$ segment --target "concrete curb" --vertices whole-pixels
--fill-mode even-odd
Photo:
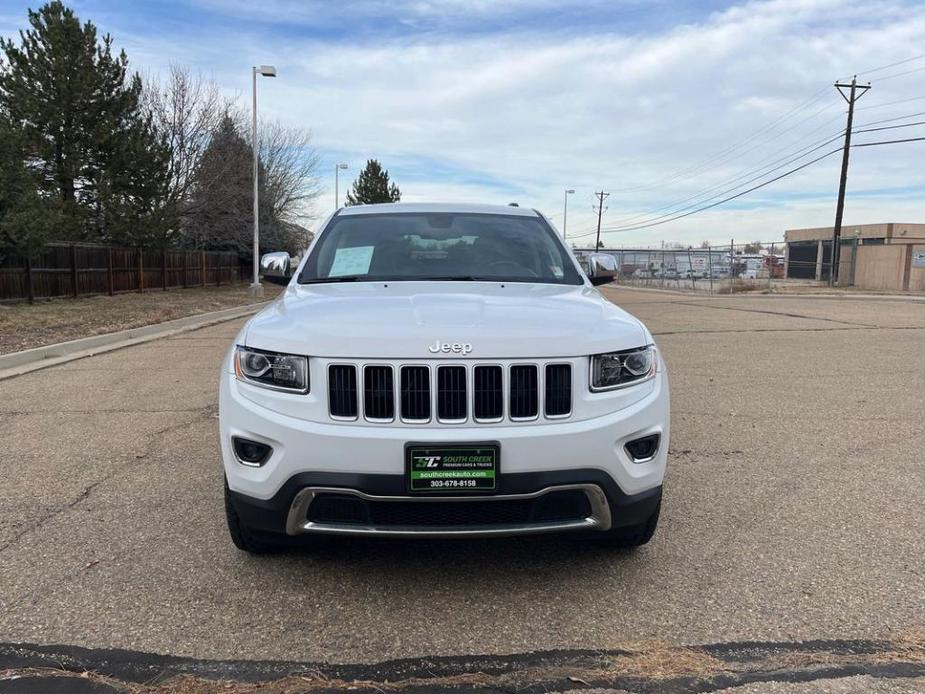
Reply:
[[[705,299],[754,298],[794,299],[862,300],[873,301],[900,301],[920,303],[925,301],[925,295],[909,294],[868,294],[808,292],[804,293],[767,293],[759,291],[747,291],[722,294],[718,293],[710,294],[705,291],[698,291],[671,289],[665,289],[650,287],[638,287],[629,285],[610,284],[600,286],[599,289],[625,290],[647,293],[665,294],[690,298]]]
[[[213,325],[255,313],[271,302],[262,302],[208,313],[194,315],[132,329],[88,337],[8,354],[0,355],[0,381],[33,371],[106,352]]]

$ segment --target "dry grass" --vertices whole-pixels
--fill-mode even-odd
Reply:
[[[74,299],[65,298],[41,301],[34,303],[0,304],[0,354],[9,353],[70,340],[158,323],[187,316],[245,305],[255,301],[249,296],[247,283],[214,287],[194,288],[119,294],[113,297],[93,296]],[[274,298],[283,288],[276,285],[264,284],[266,299]]]

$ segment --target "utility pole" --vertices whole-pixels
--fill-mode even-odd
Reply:
[[[602,213],[604,209],[604,201],[611,193],[602,191],[595,193],[595,197],[599,198],[598,213],[598,217],[596,241],[594,251],[597,252],[600,247],[600,241],[601,225]]]
[[[575,193],[575,189],[564,189],[564,200],[563,223],[562,229],[563,231],[563,240],[567,239],[567,210],[568,196]]]
[[[853,125],[854,105],[859,98],[870,89],[870,84],[859,86],[855,75],[850,84],[836,83],[834,85],[848,104],[847,120],[840,180],[832,243],[829,280],[830,286],[836,287],[840,260],[840,241],[843,217],[852,130]],[[850,90],[847,96],[844,89]]]

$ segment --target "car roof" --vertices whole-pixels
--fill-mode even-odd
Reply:
[[[505,205],[494,205],[463,203],[386,203],[382,204],[360,205],[341,208],[337,216],[351,216],[372,214],[425,213],[452,213],[489,214],[534,217],[540,216],[534,209]]]

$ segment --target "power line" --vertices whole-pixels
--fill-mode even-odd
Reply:
[[[753,187],[724,199],[674,217],[661,221],[631,227],[614,229],[603,229],[604,233],[612,233],[635,230],[657,226],[701,212],[718,206],[748,194],[782,179],[808,167],[842,150],[838,148],[830,151],[814,159],[769,180]],[[573,236],[572,239],[579,238],[592,234],[581,234],[583,235]]]
[[[822,95],[828,88],[821,90],[742,140],[737,142],[714,155],[709,156],[698,164],[680,169],[669,175],[646,184],[618,189],[612,192],[620,193],[633,192],[655,188],[662,184],[685,178],[689,178],[714,168],[709,165],[726,158],[740,148],[750,143],[760,135],[770,130],[775,126],[796,115],[820,100]],[[797,124],[799,125],[831,107],[828,105]],[[788,132],[793,128],[774,135],[778,137]],[[746,151],[752,151],[753,147]]]
[[[727,192],[731,191],[740,186],[754,181],[758,177],[747,180],[740,184],[738,182],[757,172],[763,172],[761,176],[783,167],[766,169],[782,162],[786,165],[785,160],[798,154],[808,154],[820,148],[834,137],[836,139],[842,135],[842,130],[798,149],[787,153],[777,158],[769,157],[759,161],[753,168],[741,170],[732,176],[682,199],[671,202],[643,213],[637,214],[613,221],[618,226],[628,224],[665,210],[680,211],[671,209],[683,204],[702,197],[714,191],[733,184],[738,184],[707,199],[712,199]],[[801,142],[828,125],[834,120],[841,119],[840,115],[833,119],[829,119],[819,127],[813,129],[800,138],[788,144],[792,145]],[[688,209],[690,206],[681,209]]]
[[[808,154],[818,149],[833,137],[841,137],[842,131],[834,134],[776,158],[770,157],[760,160],[754,167],[741,170],[732,176],[682,199],[661,206],[646,212],[615,220],[614,224],[622,226],[665,210],[670,210],[669,214],[688,209],[695,205],[690,205],[677,209],[672,209],[686,202],[698,199],[712,192],[735,183],[739,184],[706,198],[707,201],[734,190],[739,187],[758,179],[760,176],[753,177],[741,183],[737,183],[757,172],[762,172],[763,176],[783,167],[773,168],[773,165],[781,162],[785,165],[800,158],[783,161],[800,153]],[[790,142],[787,146],[793,145],[803,141],[823,128],[828,126],[832,121],[840,119],[841,114],[834,118],[827,120],[819,126],[807,132],[804,136]],[[831,107],[827,106],[776,135],[774,139],[783,135]],[[735,158],[739,158],[748,152],[757,148],[757,146],[744,151]],[[719,168],[716,165],[710,169]],[[700,204],[702,200],[694,204]]]
[[[872,128],[862,129],[854,129],[854,134],[869,132],[888,130],[910,127],[925,124],[925,121],[917,121],[917,122]]]
[[[881,77],[877,79],[878,84],[895,78],[900,77],[919,72],[925,70],[925,66],[921,67],[910,70]]]
[[[812,149],[803,148],[796,153],[791,154],[777,160],[773,163],[784,162],[771,168],[766,166],[750,171],[746,176],[758,171],[761,172],[751,178],[719,192],[698,202],[672,210],[668,213],[645,219],[645,222],[656,221],[693,208],[701,204],[712,200],[758,180],[787,166],[830,144],[843,136],[841,132],[809,147]],[[649,215],[643,214],[617,223],[615,227],[609,227],[608,230],[625,226],[634,221],[645,218]],[[708,192],[726,184],[725,182],[693,197],[699,198]],[[732,182],[743,177],[733,177]]]
[[[921,100],[925,99],[925,95],[894,101],[880,104],[876,104],[860,108],[857,110],[871,110],[899,104],[906,103],[913,101]]]
[[[692,178],[716,169],[723,163],[734,161],[762,147],[788,133],[792,131],[804,123],[832,108],[833,104],[829,104],[784,130],[777,133],[771,138],[760,143],[754,145],[740,152],[735,156],[731,158],[727,156],[716,160],[714,164],[697,172],[696,176],[680,177],[683,178]],[[831,122],[830,119],[826,124],[810,132],[815,132]]]
[[[874,128],[865,128],[872,125],[909,119],[925,112],[874,121],[864,124],[865,129],[852,130],[855,102],[869,89],[870,85],[858,85],[856,75],[849,84],[835,83],[836,87],[849,106],[847,127],[838,135],[802,148],[773,162],[790,157],[784,164],[766,171],[724,192],[730,192],[794,162],[831,143],[843,134],[845,138],[844,146],[826,153],[766,181],[707,205],[701,204],[714,199],[717,195],[635,224],[624,224],[602,229],[606,233],[637,230],[662,225],[721,205],[778,181],[820,161],[839,151],[843,152],[842,171],[833,237],[833,249],[839,248],[840,227],[843,214],[848,163],[852,132],[872,132],[924,125],[925,121]],[[670,182],[717,168],[720,162],[746,145],[819,100],[822,90],[741,141],[729,147],[698,165],[679,170],[674,174],[650,184],[617,190],[617,192],[630,192],[654,187],[661,182]],[[756,146],[773,141],[832,107],[828,105]],[[925,58],[925,53],[859,73],[867,75]],[[600,245],[601,217],[605,193],[600,191],[597,232],[578,233],[572,238],[583,238],[596,233],[596,246]],[[855,143],[857,147],[925,141],[925,136],[868,143]],[[654,210],[656,212],[690,200],[695,200],[724,185],[724,181],[680,201]],[[925,96],[918,96],[869,106],[862,110],[881,108],[925,99]],[[925,66],[884,76],[881,80],[888,80],[925,70]],[[834,252],[830,282],[837,281],[838,252]],[[757,168],[726,180],[733,181],[763,169]],[[756,149],[752,147],[734,157],[738,158]],[[646,215],[638,215],[624,221],[631,222]],[[841,90],[850,88],[850,98]]]
[[[867,123],[861,124],[857,127],[865,127],[873,125],[877,125],[882,123],[893,122],[899,120],[904,120],[909,118],[921,116],[925,115],[925,111],[902,116],[894,117],[880,120],[876,121],[872,121]]]
[[[762,183],[713,203],[699,207],[693,210],[672,216],[668,219],[659,220],[655,218],[647,223],[637,225],[602,229],[603,233],[616,233],[654,227],[711,209],[748,194],[800,171],[844,149],[840,147],[832,150],[814,159]],[[863,147],[912,142],[925,141],[925,137],[918,137],[865,143],[856,143],[848,146],[852,147]],[[595,232],[576,235],[571,238],[575,239],[587,237]]]
[[[925,137],[918,137],[916,138],[911,138],[894,140],[882,141],[866,143],[858,143],[851,146],[853,147],[864,147],[882,145],[901,143],[910,142],[921,141],[925,141]]]
[[[869,70],[862,72],[856,74],[860,75],[867,75],[900,65],[915,61],[920,59],[925,58],[925,53],[908,58]]]

